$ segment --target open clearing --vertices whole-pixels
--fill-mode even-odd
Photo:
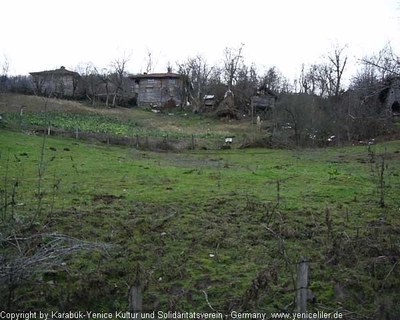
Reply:
[[[34,232],[58,232],[89,241],[110,243],[115,247],[106,254],[88,252],[71,256],[64,269],[42,274],[34,283],[23,283],[15,289],[13,306],[17,308],[49,310],[70,309],[100,311],[126,310],[128,303],[127,292],[138,274],[142,281],[144,310],[210,311],[204,292],[213,308],[220,311],[237,310],[259,310],[273,312],[294,307],[296,263],[304,257],[310,261],[310,288],[314,297],[308,306],[310,310],[340,311],[352,318],[374,318],[380,312],[400,312],[400,271],[397,261],[400,254],[400,202],[398,197],[400,168],[400,141],[395,141],[369,146],[300,150],[236,149],[212,151],[153,152],[71,139],[35,136],[0,128],[0,194],[3,207],[1,226],[4,233],[10,220],[24,221],[40,212]],[[38,166],[41,162],[43,171],[39,190]]]
[[[319,304],[335,309],[339,303],[349,310],[372,312],[376,302],[376,290],[393,292],[394,302],[398,285],[398,271],[390,260],[377,263],[376,258],[398,256],[399,204],[395,191],[399,188],[398,171],[400,143],[394,142],[372,147],[376,154],[384,152],[387,166],[385,208],[378,207],[376,163],[370,163],[367,147],[304,151],[258,150],[182,153],[153,153],[124,148],[96,146],[70,140],[46,138],[44,161],[46,167],[43,181],[42,224],[39,229],[50,229],[87,240],[108,242],[118,246],[112,257],[88,256],[71,261],[70,271],[56,274],[57,285],[48,279],[41,283],[55,300],[62,299],[66,305],[75,306],[79,302],[84,307],[92,307],[93,297],[84,298],[83,292],[88,289],[102,308],[113,308],[114,299],[126,306],[126,284],[133,280],[138,263],[148,284],[144,301],[160,300],[160,305],[166,307],[172,298],[177,308],[208,309],[201,290],[206,290],[215,307],[223,309],[228,301],[242,298],[260,272],[273,272],[278,277],[263,289],[256,301],[272,312],[275,304],[285,306],[293,300],[292,276],[297,261],[303,256],[311,260],[311,286]],[[18,180],[15,214],[21,219],[32,214],[37,207],[37,170],[43,138],[2,131],[0,144],[2,181],[7,181],[8,189]],[[38,295],[33,306],[43,307],[47,304]],[[334,286],[340,286],[346,298],[335,295]],[[115,291],[111,301],[109,295],[110,286]],[[332,224],[327,223],[327,210]],[[8,177],[3,176],[7,165]]]

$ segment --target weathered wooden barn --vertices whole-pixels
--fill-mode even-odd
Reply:
[[[251,109],[252,115],[253,117],[257,116],[261,116],[263,120],[264,119],[270,119],[272,116],[275,105],[276,100],[276,96],[275,96],[271,94],[263,94],[261,95],[256,95],[251,97]]]
[[[215,107],[215,95],[205,95],[203,99],[203,111],[207,112],[209,111],[213,111]]]
[[[32,76],[33,86],[35,93],[44,95],[48,95],[50,94],[56,96],[68,97],[72,97],[76,95],[76,93],[80,76],[77,72],[67,70],[63,65],[59,69],[36,72],[31,72],[30,75]]]
[[[158,73],[130,75],[129,77],[133,82],[133,92],[137,99],[137,104],[140,106],[156,106],[161,108],[167,106],[173,106],[180,105],[182,100],[181,92],[182,88],[182,82],[181,75],[174,73],[173,74],[170,68],[167,73]]]

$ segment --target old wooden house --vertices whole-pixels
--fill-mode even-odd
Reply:
[[[270,119],[272,116],[275,105],[276,100],[276,96],[267,93],[267,94],[256,95],[251,97],[251,108],[252,116],[254,117],[259,116],[263,119]]]
[[[76,95],[80,76],[77,72],[67,70],[63,65],[59,69],[36,72],[31,72],[30,75],[32,76],[33,86],[35,93],[43,95],[49,95],[65,97],[72,97]]]
[[[161,108],[166,106],[170,107],[180,105],[182,101],[182,96],[181,92],[182,86],[182,82],[181,75],[172,72],[169,68],[167,73],[157,73],[130,75],[129,77],[133,82],[133,92],[136,97],[138,106],[156,106]]]

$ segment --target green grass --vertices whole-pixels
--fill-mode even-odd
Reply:
[[[177,131],[167,131],[160,129],[145,128],[137,122],[132,119],[127,119],[121,120],[115,117],[107,115],[95,113],[65,113],[49,112],[45,113],[41,112],[25,112],[22,116],[18,113],[6,113],[5,120],[7,124],[16,128],[18,127],[24,130],[28,130],[32,128],[45,128],[50,127],[53,129],[60,129],[72,132],[78,131],[79,132],[104,133],[116,136],[126,136],[133,137],[137,135],[149,137],[191,138],[192,134],[196,138],[221,138],[226,135],[221,134],[214,134],[210,132],[191,134],[182,132],[178,129]]]
[[[239,138],[246,135],[251,127],[250,121],[236,121],[232,122],[221,121],[209,114],[194,114],[188,111],[178,109],[155,114],[149,110],[138,108],[98,108],[89,107],[84,103],[54,99],[46,99],[42,97],[7,94],[0,94],[0,111],[7,125],[20,130],[28,130],[40,128],[45,129],[50,125],[53,130],[64,130],[73,132],[77,129],[81,132],[104,133],[116,136],[126,136],[133,137],[137,135],[151,137],[188,138],[194,137],[200,139],[223,138],[227,135],[234,135]]]
[[[399,305],[399,268],[390,260],[378,260],[380,256],[397,257],[399,253],[399,203],[397,192],[400,186],[399,176],[400,142],[396,141],[374,146],[375,163],[371,163],[367,147],[356,147],[304,150],[278,150],[256,149],[169,153],[144,152],[128,148],[91,144],[75,140],[46,137],[44,149],[40,230],[57,231],[86,240],[106,242],[116,246],[109,256],[92,253],[82,253],[67,262],[68,269],[38,280],[39,286],[29,287],[30,297],[21,298],[16,304],[45,309],[57,309],[61,300],[66,309],[119,310],[127,308],[126,292],[134,280],[138,264],[142,281],[145,285],[144,304],[150,310],[158,303],[161,310],[209,310],[202,290],[207,292],[210,303],[218,310],[227,310],[232,303],[237,309],[276,311],[276,305],[282,308],[292,303],[294,295],[292,278],[295,274],[296,263],[303,256],[310,260],[310,286],[317,300],[316,304],[308,304],[314,310],[341,308],[370,317],[379,305]],[[9,201],[16,181],[15,204],[7,207],[7,215],[12,211],[23,222],[38,211],[38,167],[43,137],[2,130],[0,134],[0,197]],[[377,190],[379,154],[385,157],[385,208],[379,207]],[[266,281],[255,299],[246,300],[256,277],[261,274]],[[343,290],[343,298],[335,293],[336,286]]]

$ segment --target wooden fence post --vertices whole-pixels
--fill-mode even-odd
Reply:
[[[142,298],[141,285],[139,275],[137,275],[136,278],[135,282],[133,286],[131,286],[129,294],[129,311],[130,315],[129,319],[141,320],[142,308]]]
[[[304,313],[308,312],[307,311],[307,307],[308,289],[308,274],[309,272],[308,263],[305,258],[301,258],[303,259],[297,264],[297,275],[296,306],[297,312]]]
[[[166,148],[167,148],[166,145],[167,147],[168,139],[168,133],[165,137],[164,135],[163,143]]]
[[[254,124],[254,102],[253,100],[255,99],[251,98],[251,123]]]
[[[23,128],[23,107],[21,107],[20,110],[20,114],[19,123],[20,129],[22,132]]]

